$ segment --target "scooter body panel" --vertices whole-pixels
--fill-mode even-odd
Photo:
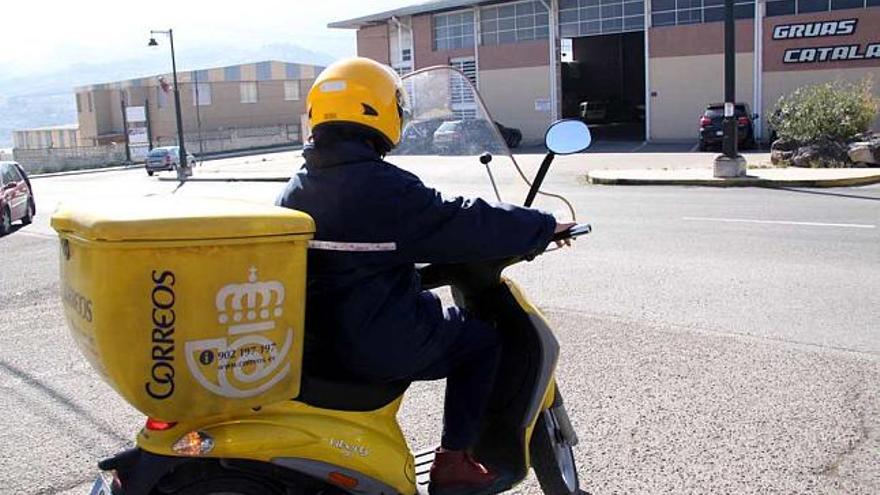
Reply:
[[[142,430],[138,436],[138,447],[153,454],[182,457],[172,446],[189,432],[196,431],[209,435],[215,444],[212,450],[199,458],[242,459],[270,463],[315,476],[336,472],[360,480],[358,493],[374,493],[370,487],[392,488],[398,494],[416,494],[414,461],[396,418],[402,397],[385,407],[372,412],[352,412],[318,409],[296,401],[287,401],[237,415],[180,423],[165,431]]]

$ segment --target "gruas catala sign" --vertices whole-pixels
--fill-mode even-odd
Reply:
[[[880,59],[880,41],[863,45],[859,43],[837,43],[824,46],[795,47],[786,49],[783,56],[783,62],[787,64],[812,63],[874,59]],[[774,41],[804,39],[826,38],[854,35],[858,26],[858,19],[843,19],[837,20],[782,24],[774,26],[772,36]]]

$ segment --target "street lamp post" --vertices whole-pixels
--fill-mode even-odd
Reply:
[[[735,115],[735,35],[734,0],[725,0],[724,7],[725,16],[724,29],[724,92],[725,96],[724,103],[722,154],[715,159],[714,176],[719,178],[745,176],[745,159],[737,152],[737,123]]]
[[[189,164],[185,145],[181,106],[181,102],[176,67],[176,63],[173,38],[173,30],[169,28],[167,31],[155,30],[151,30],[151,35],[160,34],[164,34],[168,35],[170,44],[172,64],[173,86],[175,105],[179,152],[177,171],[178,180],[183,181],[192,174]],[[155,38],[151,36],[148,46],[159,46]]]

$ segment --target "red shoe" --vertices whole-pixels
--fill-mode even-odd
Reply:
[[[489,493],[495,493],[491,490],[498,479],[498,475],[475,460],[469,453],[462,451],[442,451],[438,449],[430,473],[430,481],[429,490],[432,495],[465,495]]]

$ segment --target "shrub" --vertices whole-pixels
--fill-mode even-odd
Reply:
[[[868,78],[856,84],[839,81],[801,87],[789,95],[780,98],[769,121],[780,138],[802,143],[813,143],[825,141],[849,141],[855,136],[868,130],[880,107],[880,100],[872,95],[872,80]]]

